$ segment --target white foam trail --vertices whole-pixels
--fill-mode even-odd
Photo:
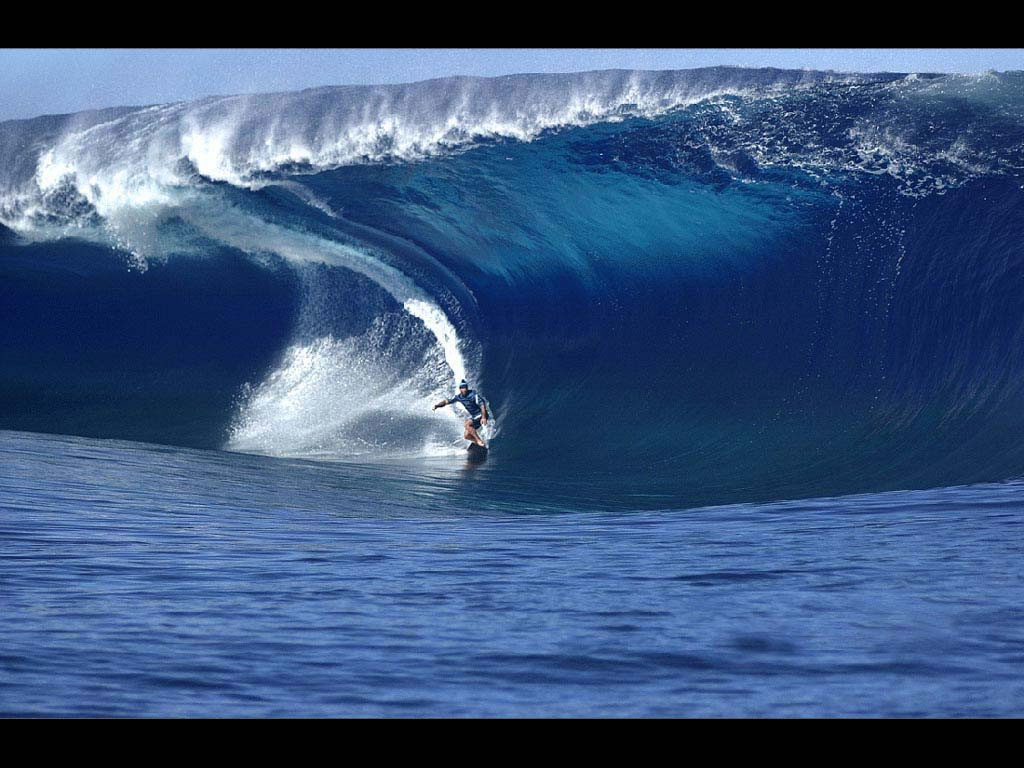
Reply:
[[[448,368],[436,347],[410,368],[394,358],[407,356],[407,346],[415,346],[415,340],[388,332],[387,321],[379,318],[366,333],[343,340],[327,336],[289,347],[278,369],[251,392],[232,429],[227,449],[281,456],[327,457],[334,458],[456,454],[450,439],[458,427],[448,412],[430,410],[430,394],[450,383]]]
[[[453,326],[440,308],[428,301],[416,298],[409,298],[403,302],[404,309],[414,316],[420,319],[436,338],[444,351],[445,360],[452,369],[454,381],[459,381],[467,377],[466,367],[460,347],[460,343]]]
[[[383,254],[290,229],[243,214],[232,207],[206,207],[183,212],[191,226],[219,242],[255,254],[271,252],[298,263],[337,265],[368,278],[389,294],[419,325],[379,317],[365,334],[344,340],[328,335],[290,346],[277,370],[250,392],[231,432],[227,449],[281,455],[345,457],[375,455],[427,455],[451,453],[450,436],[459,429],[455,414],[447,410],[432,412],[429,405],[453,391],[455,382],[474,373],[467,369],[462,340],[448,316],[412,279],[382,259]]]

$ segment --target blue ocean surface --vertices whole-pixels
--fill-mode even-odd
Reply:
[[[1024,456],[1024,74],[859,74],[718,68],[444,79],[406,85],[320,88],[0,122],[0,716],[1020,716],[1024,710],[1021,536]],[[489,456],[471,463],[455,406],[432,410],[464,377],[487,399]]]
[[[0,566],[4,619],[0,635],[0,714],[7,716],[346,716],[999,717],[1019,715],[1024,707],[1024,610],[1021,606],[1024,486],[1012,483],[687,509],[633,509],[628,500],[567,503],[562,487],[448,461],[394,467],[288,460],[106,440],[4,432]]]

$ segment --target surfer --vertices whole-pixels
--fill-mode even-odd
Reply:
[[[487,447],[477,432],[480,427],[487,424],[488,418],[486,402],[475,390],[469,389],[468,383],[463,379],[459,385],[459,392],[451,399],[446,399],[433,406],[433,411],[438,408],[457,403],[461,404],[468,414],[465,424],[465,439],[469,440],[483,448]]]

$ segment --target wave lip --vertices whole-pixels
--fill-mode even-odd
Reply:
[[[651,119],[704,102],[714,102],[724,120],[699,139],[727,166],[744,155],[759,164],[801,165],[826,172],[837,163],[844,169],[911,176],[923,158],[938,154],[953,174],[991,167],[988,158],[974,150],[968,136],[932,142],[926,134],[907,136],[906,122],[935,124],[965,104],[1003,119],[1007,135],[1023,115],[1012,97],[1020,95],[1019,73],[981,76],[870,74],[714,67],[673,71],[612,70],[566,74],[525,74],[491,78],[453,77],[400,85],[322,87],[294,92],[211,97],[191,102],[113,109],[0,123],[0,224],[25,232],[47,227],[89,226],[104,220],[116,230],[123,212],[176,204],[184,193],[214,182],[252,189],[280,181],[281,175],[307,174],[349,165],[420,161],[500,140],[530,141],[551,130],[640,117]],[[861,106],[865,119],[834,135],[820,129],[845,108],[848,89],[872,88]],[[783,100],[785,117],[737,109],[734,99],[770,104]],[[801,94],[824,98],[816,115],[807,115]],[[927,114],[913,114],[919,101]],[[736,136],[725,129],[736,122]]]
[[[0,123],[0,222],[25,229],[34,223],[72,220],[95,214],[108,218],[123,208],[172,203],[174,191],[211,181],[253,188],[265,183],[267,174],[317,171],[352,164],[419,160],[496,139],[532,140],[547,130],[636,116],[652,117],[715,95],[758,92],[836,81],[870,82],[883,77],[782,70],[752,70],[720,67],[677,71],[606,71],[553,75],[516,75],[493,78],[455,77],[401,85],[323,87],[296,92],[214,97],[199,101]]]

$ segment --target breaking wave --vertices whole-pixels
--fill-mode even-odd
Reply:
[[[466,376],[487,395],[497,413],[494,456],[532,472],[587,472],[677,496],[696,488],[712,499],[764,498],[1004,479],[1024,471],[1024,293],[1020,292],[1024,235],[1024,74],[958,75],[848,74],[715,68],[674,72],[608,72],[437,80],[400,86],[340,87],[55,116],[0,123],[0,258],[4,363],[0,380],[0,426],[308,457],[368,459],[455,454],[461,430],[457,414],[429,408]]]

